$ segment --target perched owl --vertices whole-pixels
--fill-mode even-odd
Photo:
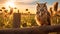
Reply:
[[[37,10],[35,18],[36,21],[39,26],[44,25],[50,25],[50,15],[47,9],[47,7],[46,3],[37,3],[37,7],[36,8]]]

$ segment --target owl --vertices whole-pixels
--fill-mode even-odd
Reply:
[[[36,22],[39,26],[46,25],[51,25],[50,22],[50,13],[48,12],[46,3],[37,3],[37,5],[36,9],[37,9],[35,18]]]

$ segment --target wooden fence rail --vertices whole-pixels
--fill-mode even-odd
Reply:
[[[45,34],[51,32],[60,32],[60,25],[54,25],[56,26],[53,25],[51,26],[38,26],[26,28],[11,28],[13,29],[9,28],[11,29],[6,29],[0,30],[0,34]]]

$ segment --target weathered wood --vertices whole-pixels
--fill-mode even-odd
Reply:
[[[18,28],[10,29],[6,29],[0,30],[0,33],[3,34],[43,34],[51,32],[60,32],[60,25],[56,25],[54,26],[38,26],[26,28]]]
[[[19,13],[13,13],[13,28],[19,28],[20,27],[21,19],[21,14]]]

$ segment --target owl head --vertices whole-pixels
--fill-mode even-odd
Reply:
[[[47,4],[46,6],[47,2],[43,3],[37,3],[37,8],[36,6],[37,12],[35,13],[39,14],[41,12],[46,12],[47,10]]]

